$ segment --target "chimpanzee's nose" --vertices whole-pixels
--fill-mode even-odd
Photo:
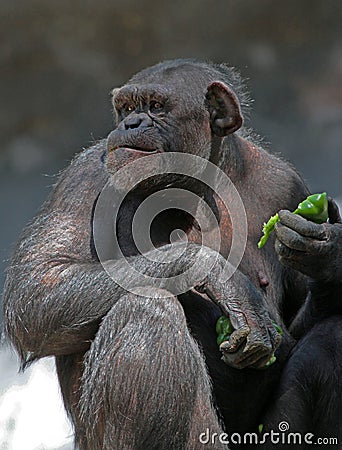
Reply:
[[[151,127],[153,124],[152,119],[145,113],[132,113],[122,121],[118,128],[120,128],[124,130],[128,130],[132,129],[141,128]]]

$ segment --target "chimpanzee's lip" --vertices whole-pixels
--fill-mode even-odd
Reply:
[[[147,148],[135,146],[133,147],[126,147],[120,146],[120,147],[110,150],[112,151],[123,150],[129,152],[144,155],[160,153],[163,151],[159,148],[160,149],[152,148]]]

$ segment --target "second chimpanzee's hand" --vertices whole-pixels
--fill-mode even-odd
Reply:
[[[261,368],[268,362],[281,342],[281,336],[275,328],[272,320],[268,312],[263,304],[263,300],[260,294],[250,280],[250,279],[237,270],[232,277],[224,283],[220,282],[215,270],[213,270],[206,280],[205,284],[198,288],[202,292],[206,293],[221,309],[223,313],[229,317],[234,328],[234,332],[230,336],[229,340],[222,343],[220,347],[223,361],[234,368],[241,369],[248,367]]]
[[[275,225],[276,237],[275,248],[281,263],[299,271],[317,281],[324,280],[324,282],[341,282],[342,278],[342,225],[341,220],[336,203],[331,199],[329,199],[329,223],[316,224],[301,217],[284,210],[279,212],[280,221]]]

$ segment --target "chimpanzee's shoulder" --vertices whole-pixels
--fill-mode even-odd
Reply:
[[[104,161],[106,150],[106,139],[97,142],[93,145],[87,148],[85,148],[80,152],[76,154],[70,164],[70,166],[82,166],[91,164],[101,166],[104,168]]]
[[[57,184],[62,182],[66,179],[70,180],[71,175],[75,182],[80,182],[83,177],[89,178],[98,177],[107,179],[108,175],[105,163],[106,145],[106,140],[102,140],[85,149],[74,156],[70,163],[58,176]]]
[[[77,154],[66,168],[59,173],[53,186],[50,194],[44,206],[44,210],[47,205],[51,205],[55,208],[59,207],[67,201],[71,205],[72,201],[93,202],[108,180],[108,174],[105,163],[106,144],[106,140],[102,140]]]

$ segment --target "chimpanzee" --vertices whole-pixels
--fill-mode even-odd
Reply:
[[[64,172],[37,216],[23,232],[8,272],[4,296],[5,328],[25,366],[42,357],[54,354],[65,406],[74,424],[76,444],[82,450],[113,449],[171,449],[228,448],[225,433],[257,432],[261,423],[265,431],[278,430],[279,422],[288,422],[290,431],[342,438],[342,370],[339,350],[342,340],[342,225],[336,204],[329,199],[329,223],[317,225],[291,213],[309,192],[300,176],[288,163],[264,150],[250,131],[243,128],[243,117],[248,111],[248,96],[238,73],[227,66],[188,60],[166,61],[139,72],[123,88],[113,90],[115,128],[108,137],[78,155]],[[213,189],[194,177],[169,173],[153,176],[153,159],[169,152],[194,155],[214,164],[228,176],[238,191],[247,213],[248,229],[246,248],[238,269],[225,282],[220,278],[232,245],[232,213]],[[150,227],[153,246],[141,254],[132,237],[132,220],[143,202],[161,189],[179,195],[180,190],[192,192],[210,206],[217,221],[221,239],[219,250],[201,245],[201,229],[194,215],[172,206],[157,214]],[[106,262],[116,279],[108,275],[97,252],[94,219],[101,192],[120,170],[125,184],[130,163],[139,161],[143,181],[128,192],[121,204],[113,230],[122,253],[111,253]],[[148,284],[126,292],[120,281],[135,281],[124,262],[147,277],[167,278],[177,276],[199,259],[202,267],[211,266],[209,273],[200,272],[189,289],[179,293],[160,285]],[[263,222],[280,209],[280,218],[274,237],[260,250],[256,248]],[[228,341],[217,347],[215,325],[222,313],[229,316],[235,330]],[[173,230],[181,230],[179,242],[170,239]],[[101,237],[111,248],[111,236],[108,232]],[[275,351],[276,362],[267,365]],[[267,440],[263,448],[274,448]],[[283,328],[282,336],[274,321]]]

